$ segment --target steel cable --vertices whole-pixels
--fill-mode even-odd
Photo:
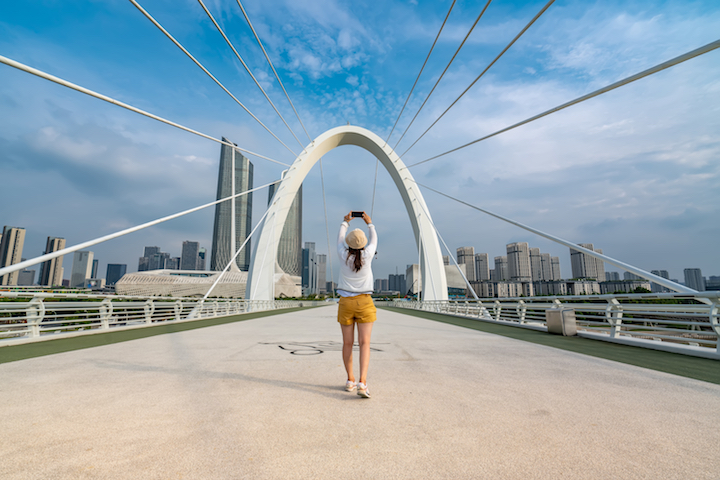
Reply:
[[[141,12],[179,48],[220,87],[254,119],[269,133],[289,151],[293,156],[297,157],[297,154],[291,149],[261,121],[241,102],[189,52],[141,6],[137,2],[136,0],[128,0]]]
[[[401,156],[402,157],[445,115],[474,85],[501,57],[540,17],[554,2],[556,0],[550,0],[521,31],[495,58],[473,81],[452,103],[413,143]]]
[[[404,137],[426,103],[447,71],[462,48],[477,24],[489,6],[492,0],[488,0],[485,6],[480,13],[452,57],[442,73],[437,80],[423,102],[413,118],[406,128],[394,148],[396,148]]]
[[[641,79],[716,49],[720,47],[720,39],[699,48],[648,69],[573,100],[505,128],[438,155],[405,167],[403,168],[410,168],[430,161],[436,159],[487,139],[544,117],[553,113],[603,94],[620,87]]]
[[[283,91],[305,133],[309,140],[312,141],[302,121],[281,80],[261,41],[252,24],[240,0],[236,0],[238,4],[260,47],[267,61],[271,68]]]
[[[112,98],[47,73],[0,55],[0,62],[12,67],[74,90],[99,99],[142,115],[193,134],[239,150],[253,156],[260,158],[285,166],[290,166],[290,165],[256,153],[237,146],[229,142],[225,142],[221,140],[171,121]]]
[[[298,143],[303,150],[305,147],[300,141],[277,108],[258,81],[236,49],[224,32],[211,13],[207,8],[202,0],[198,0],[198,1],[210,19],[243,66],[269,103]]]

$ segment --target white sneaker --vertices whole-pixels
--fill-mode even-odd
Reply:
[[[354,382],[348,380],[345,387],[346,391],[350,392],[354,391],[357,387],[357,384]]]
[[[362,397],[365,398],[370,398],[370,394],[367,385],[363,384],[362,382],[358,382],[357,385],[357,394]]]

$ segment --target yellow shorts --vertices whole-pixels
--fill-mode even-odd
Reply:
[[[338,322],[342,325],[353,325],[353,322],[362,323],[371,323],[376,321],[376,308],[370,294],[362,294],[351,297],[341,297],[339,301]]]

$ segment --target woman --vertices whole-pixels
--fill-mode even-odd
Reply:
[[[376,309],[370,294],[373,290],[373,278],[371,263],[377,249],[377,234],[369,216],[362,211],[362,218],[368,226],[369,234],[369,242],[362,230],[356,229],[345,235],[353,217],[351,212],[344,217],[339,232],[337,250],[341,260],[340,275],[337,290],[340,297],[338,315],[343,337],[343,359],[347,374],[346,390],[351,392],[357,390],[358,395],[365,398],[371,398],[367,385],[367,373],[369,362],[371,334],[373,323],[376,319]],[[359,383],[355,382],[352,354],[355,324],[357,325],[360,354],[360,374]]]

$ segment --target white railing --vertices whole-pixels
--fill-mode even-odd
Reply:
[[[254,301],[239,299],[209,299],[202,302],[197,298],[148,297],[37,292],[0,292],[0,346],[38,340],[115,330],[146,327],[168,322],[183,322],[234,315],[251,312],[324,304],[323,302],[290,300]]]
[[[570,296],[554,297],[489,298],[476,300],[457,300],[428,302],[397,300],[391,306],[446,314],[501,324],[546,331],[546,311],[552,308],[574,309],[578,334],[583,337],[709,358],[720,359],[720,292],[700,292],[696,294],[684,293]]]

